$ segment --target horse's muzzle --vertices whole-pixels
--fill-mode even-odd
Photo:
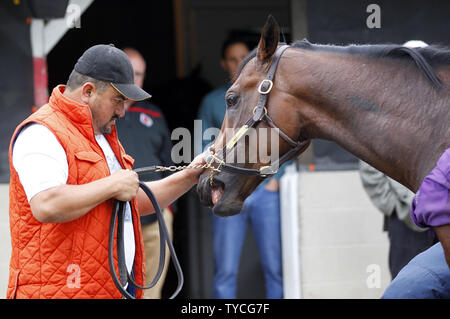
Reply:
[[[200,201],[200,203],[204,206],[208,207],[212,207],[213,206],[211,194],[211,189],[209,183],[209,177],[208,172],[204,172],[206,173],[201,174],[197,186],[197,193],[199,197]]]
[[[238,214],[242,209],[243,202],[239,202],[234,199],[239,197],[234,194],[237,189],[226,189],[225,182],[222,182],[219,177],[214,176],[213,181],[211,186],[210,176],[207,171],[200,176],[197,188],[197,192],[202,205],[212,208],[214,214],[221,217],[225,217]],[[233,202],[226,198],[234,198]]]

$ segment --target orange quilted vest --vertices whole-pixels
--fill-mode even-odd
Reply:
[[[74,221],[62,223],[41,223],[33,217],[24,189],[12,164],[12,145],[21,128],[28,123],[35,122],[44,125],[53,132],[66,152],[69,170],[67,184],[80,185],[111,175],[102,150],[95,140],[89,107],[78,104],[63,95],[64,86],[60,85],[53,90],[49,103],[45,105],[19,125],[14,132],[9,149],[10,169],[9,208],[12,249],[7,298],[121,298],[121,294],[114,285],[109,271],[108,260],[108,233],[113,200],[109,200],[99,205],[83,216]],[[136,244],[134,271],[136,284],[143,285],[144,267],[143,262],[144,258],[143,243],[139,216],[136,209],[136,202],[132,201],[132,212]],[[123,168],[132,168],[134,160],[124,150],[117,138],[115,127],[112,133],[105,135]],[[137,298],[143,297],[138,289]]]

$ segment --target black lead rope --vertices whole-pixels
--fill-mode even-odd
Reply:
[[[149,198],[155,210],[159,228],[160,240],[160,256],[158,269],[151,283],[147,286],[141,286],[137,284],[129,273],[126,267],[124,243],[124,230],[125,202],[116,200],[114,206],[111,216],[109,235],[108,259],[110,272],[114,283],[117,288],[126,299],[136,299],[126,289],[127,284],[141,290],[152,288],[159,280],[163,271],[165,262],[165,250],[166,244],[168,245],[172,261],[175,267],[178,279],[178,285],[175,291],[169,299],[175,298],[182,288],[184,281],[182,270],[177,257],[167,229],[161,209],[157,201],[155,196],[148,186],[142,182],[138,182],[140,187]],[[117,275],[114,263],[114,237],[116,226],[117,222],[117,253],[119,276]],[[140,173],[153,172],[157,169],[154,165],[143,169],[137,169],[136,172]]]

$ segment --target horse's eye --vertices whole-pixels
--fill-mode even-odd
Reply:
[[[237,104],[239,97],[238,95],[234,94],[231,94],[227,95],[227,96],[225,100],[226,100],[227,107],[231,107]]]

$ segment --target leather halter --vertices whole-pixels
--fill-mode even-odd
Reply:
[[[291,158],[295,153],[302,151],[308,147],[310,143],[310,139],[299,141],[294,141],[278,127],[275,124],[267,113],[267,105],[269,94],[273,87],[273,81],[280,58],[289,45],[283,45],[275,52],[272,63],[265,79],[260,83],[258,88],[259,96],[258,102],[253,111],[253,116],[247,120],[243,126],[239,130],[222,149],[223,159],[214,154],[209,147],[207,150],[206,161],[210,167],[215,162],[219,164],[216,170],[222,170],[234,174],[265,177],[276,174],[280,166]],[[263,166],[257,169],[244,168],[227,164],[224,160],[226,152],[232,150],[236,145],[239,139],[243,137],[249,128],[255,127],[262,121],[267,123],[271,127],[277,129],[279,134],[292,148],[269,166]],[[213,175],[215,171],[211,171],[210,184],[212,184]]]

